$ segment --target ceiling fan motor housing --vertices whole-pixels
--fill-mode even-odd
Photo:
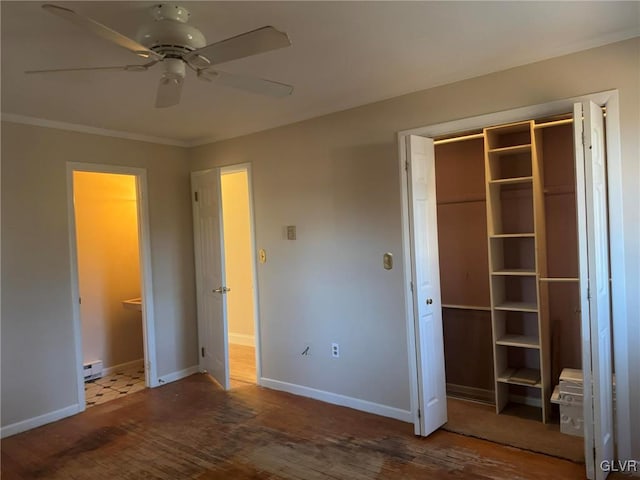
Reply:
[[[152,13],[155,20],[142,26],[138,31],[137,38],[138,42],[147,48],[160,54],[167,58],[176,58],[181,59],[187,53],[205,46],[206,40],[203,34],[196,28],[187,24],[190,14],[185,8],[174,4],[158,4],[152,8]]]

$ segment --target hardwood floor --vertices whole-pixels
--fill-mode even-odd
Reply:
[[[229,343],[229,368],[230,372],[231,388],[235,388],[247,383],[256,384],[256,369],[255,348],[251,346],[247,346],[231,343]]]
[[[448,398],[447,403],[448,422],[443,426],[445,430],[491,441],[502,444],[566,459],[575,462],[584,463],[584,438],[572,436],[561,433],[559,423],[552,422],[545,424],[540,421],[539,409],[523,405],[508,405],[499,416],[495,412],[495,406],[452,398]]]
[[[4,480],[21,479],[197,479],[201,480],[228,479],[312,480],[317,479],[448,479],[493,480],[584,479],[584,466],[566,461],[440,430],[428,438],[415,437],[410,424],[247,384],[225,393],[204,374],[197,374],[177,382],[132,394],[92,408],[78,415],[3,440],[1,446],[1,475]]]

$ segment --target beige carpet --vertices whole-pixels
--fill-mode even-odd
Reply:
[[[584,453],[583,438],[562,434],[557,423],[551,423],[545,424],[533,418],[534,411],[537,419],[537,410],[523,405],[519,406],[508,407],[502,414],[496,415],[494,406],[452,398],[448,398],[448,422],[443,426],[444,430],[519,448],[570,460],[574,462],[584,463]]]

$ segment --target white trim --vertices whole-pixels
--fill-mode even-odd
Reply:
[[[150,234],[146,169],[122,166],[73,162],[67,162],[67,203],[69,234],[69,242],[71,269],[71,300],[73,316],[75,351],[75,359],[77,371],[77,392],[79,411],[83,411],[86,407],[84,385],[82,342],[82,331],[79,302],[79,281],[77,259],[77,246],[73,186],[73,171],[134,175],[136,179],[137,193],[139,253],[141,273],[143,342],[145,363],[145,382],[147,387],[155,387],[159,385],[157,373],[154,306],[153,297]]]
[[[573,103],[590,100],[607,108],[607,151],[610,231],[614,348],[616,375],[616,406],[618,414],[616,425],[616,440],[619,458],[630,458],[631,433],[630,429],[629,362],[627,328],[626,303],[626,291],[623,219],[622,162],[621,152],[618,90],[609,90],[556,101],[452,121],[398,132],[399,165],[401,184],[402,226],[405,306],[410,378],[414,379],[410,384],[411,403],[415,429],[420,428],[417,415],[418,401],[417,374],[412,295],[410,287],[412,263],[409,245],[410,232],[406,162],[406,145],[404,137],[411,135],[435,137],[473,130],[487,126],[513,122],[525,119],[538,118],[573,111]]]
[[[304,386],[280,381],[267,378],[260,378],[259,384],[264,387],[286,392],[318,400],[336,405],[348,407],[365,412],[399,420],[404,422],[413,423],[413,414],[409,411],[338,394],[333,393]]]
[[[607,167],[609,211],[609,233],[611,272],[612,281],[610,294],[612,303],[614,356],[614,362],[616,377],[614,410],[617,416],[615,422],[615,439],[619,459],[631,459],[631,445],[630,390],[628,339],[628,324],[623,319],[627,319],[624,236],[622,162],[620,127],[619,93],[615,90],[606,100],[607,112],[605,119]]]
[[[253,281],[254,323],[254,332],[253,345],[255,348],[256,370],[256,378],[260,379],[262,371],[261,362],[260,327],[258,273],[257,267],[258,263],[256,252],[257,247],[255,230],[255,214],[252,181],[252,174],[251,163],[247,162],[245,163],[229,165],[218,167],[220,175],[246,171],[249,200],[250,230],[251,244],[251,258]],[[235,334],[228,333],[228,342],[233,343],[243,343],[234,341],[231,339]],[[190,173],[204,173],[214,169],[207,169],[205,170]],[[198,351],[198,359],[201,355]],[[256,384],[260,385],[259,380]]]
[[[234,333],[228,333],[228,339],[229,343],[238,345],[251,346],[255,346],[255,336],[253,335]]]
[[[201,371],[199,365],[195,365],[185,369],[170,373],[159,378],[158,379],[158,384],[162,385],[177,381],[197,373]]]
[[[1,117],[2,121],[27,125],[91,134],[109,137],[119,138],[180,147],[187,148],[193,146],[190,142],[167,138],[163,138],[147,135],[107,129],[46,119],[8,113],[2,113]]]
[[[136,367],[142,367],[144,364],[144,358],[131,361],[105,368],[103,368],[102,375],[105,376],[116,372],[120,370]]]
[[[75,404],[70,406],[41,415],[21,421],[5,426],[0,429],[0,438],[5,438],[19,433],[51,423],[76,414],[84,410],[84,405]]]

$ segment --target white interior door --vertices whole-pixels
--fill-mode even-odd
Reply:
[[[194,226],[194,243],[196,267],[196,279],[200,369],[209,373],[225,390],[229,388],[226,293],[228,289],[225,283],[223,229],[220,188],[220,169],[214,169],[202,172],[192,172],[191,178]]]
[[[607,472],[600,468],[602,462],[614,460],[613,408],[613,392],[610,309],[607,186],[604,138],[604,121],[601,108],[592,101],[574,105],[574,123],[576,143],[576,188],[579,240],[580,287],[582,318],[582,340],[584,387],[585,451],[588,478],[599,480],[607,477]]]
[[[420,435],[427,436],[447,422],[446,385],[444,362],[444,347],[440,290],[435,179],[435,157],[433,140],[413,135],[407,137],[407,168],[409,188],[409,207],[413,230],[411,234],[411,248],[414,268],[412,273],[413,299],[417,361]]]

